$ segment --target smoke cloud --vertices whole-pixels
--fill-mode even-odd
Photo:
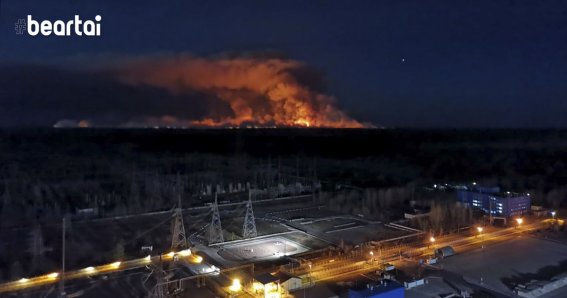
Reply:
[[[217,127],[240,126],[259,126],[266,127],[273,126],[358,128],[366,127],[336,107],[334,98],[319,91],[317,86],[308,86],[303,75],[307,67],[301,62],[281,58],[259,57],[235,57],[203,58],[186,55],[177,56],[137,58],[121,64],[112,70],[113,74],[124,83],[133,86],[142,85],[163,88],[175,96],[182,96],[189,93],[199,92],[228,105],[229,109],[218,108],[218,105],[210,105],[206,116],[200,119],[184,119],[168,114],[146,118],[149,125],[208,126]],[[193,109],[189,104],[186,109]]]

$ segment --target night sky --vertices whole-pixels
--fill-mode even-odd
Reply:
[[[212,105],[202,90],[177,92],[152,81],[148,85],[125,83],[108,74],[116,71],[113,67],[136,57],[177,57],[181,55],[195,57],[281,57],[302,63],[300,83],[335,98],[337,106],[352,118],[365,123],[388,127],[478,127],[567,128],[567,1],[440,1],[259,1],[218,1],[66,0],[56,1],[0,0],[0,126],[50,126],[60,119],[89,119],[99,123],[113,124],[150,116],[169,115],[189,119],[205,117]],[[84,19],[93,19],[96,14],[102,15],[102,37],[35,37],[15,34],[14,23],[29,14],[40,20],[69,20],[77,13]]]

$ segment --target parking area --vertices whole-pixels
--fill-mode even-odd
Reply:
[[[564,266],[567,256],[567,245],[561,243],[534,238],[527,236],[521,236],[516,239],[490,246],[470,252],[445,259],[442,263],[444,269],[451,272],[462,275],[466,281],[503,294],[511,295],[516,284],[526,282],[532,279],[544,280],[552,277],[556,273],[567,270]]]

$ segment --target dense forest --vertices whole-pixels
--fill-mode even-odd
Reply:
[[[364,205],[356,204],[352,213],[370,213],[386,203],[377,200],[398,201],[421,198],[420,187],[440,182],[465,183],[473,181],[516,191],[528,191],[533,194],[534,203],[556,208],[567,204],[567,131],[557,130],[419,130],[279,129],[235,129],[203,130],[157,129],[121,130],[103,129],[20,129],[0,131],[0,225],[6,227],[15,225],[58,220],[65,214],[73,214],[82,209],[96,208],[99,216],[133,213],[171,208],[177,181],[181,178],[186,196],[199,196],[208,185],[221,185],[226,189],[248,184],[260,188],[280,183],[287,177],[286,183],[316,176],[328,191],[344,185],[365,189],[374,189],[383,195],[364,194]]]

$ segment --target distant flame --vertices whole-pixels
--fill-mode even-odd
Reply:
[[[310,121],[309,121],[305,119],[299,119],[294,122],[297,126],[301,126],[310,127]]]
[[[227,58],[211,59],[188,56],[178,56],[178,57],[138,59],[119,71],[119,78],[130,84],[145,84],[166,89],[175,94],[182,94],[192,91],[197,91],[215,97],[228,104],[231,114],[219,114],[218,111],[211,111],[210,116],[200,119],[182,119],[169,115],[165,115],[148,119],[151,125],[205,126],[209,127],[246,126],[267,126],[360,128],[366,126],[347,115],[335,106],[333,97],[320,93],[300,83],[293,72],[305,66],[301,63],[291,60],[271,58]]]

